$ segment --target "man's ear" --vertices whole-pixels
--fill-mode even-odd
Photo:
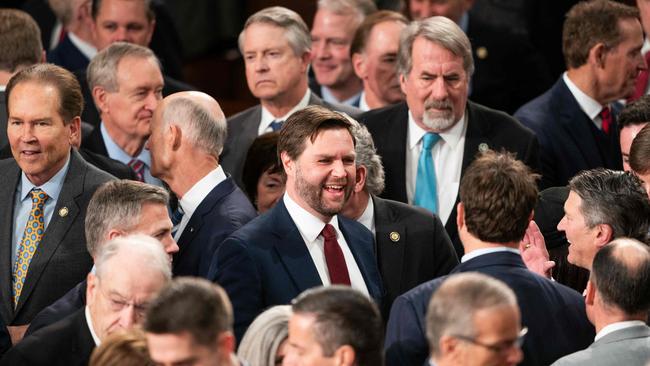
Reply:
[[[596,227],[597,231],[596,236],[596,241],[595,243],[598,248],[599,249],[607,245],[610,241],[614,239],[613,235],[614,235],[612,227],[608,224],[598,224]]]
[[[457,205],[457,216],[456,218],[458,230],[460,231],[463,226],[464,228],[464,207],[461,201]]]
[[[400,87],[403,93],[406,94],[406,77],[405,75],[400,73],[399,75]]]
[[[95,104],[100,114],[108,112],[108,105],[107,101],[108,97],[108,94],[104,88],[100,86],[95,86],[92,90],[92,96]]]
[[[588,59],[592,64],[599,68],[604,68],[605,64],[605,60],[608,50],[604,43],[601,42],[596,44],[589,50]]]
[[[594,303],[596,295],[596,290],[595,286],[591,280],[587,281],[587,286],[585,290],[585,303],[588,305],[594,305]]]
[[[81,119],[78,115],[72,119],[72,120],[67,126],[70,130],[69,142],[71,146],[75,147],[79,147],[81,140]]]
[[[177,125],[170,123],[167,126],[166,141],[173,151],[177,151],[180,148],[183,136],[183,132],[181,128]]]
[[[235,338],[232,332],[227,331],[219,334],[217,338],[217,347],[221,352],[222,355],[229,358],[235,351]]]
[[[365,59],[364,55],[363,55],[359,53],[354,53],[352,56],[352,63],[354,70],[355,73],[358,78],[362,80],[366,77],[366,66]]]
[[[288,177],[290,173],[293,173],[293,171],[295,163],[291,158],[286,151],[282,151],[280,154],[280,159],[283,166],[285,172]]]
[[[357,193],[362,192],[365,187],[367,175],[367,169],[364,165],[359,165],[356,169],[356,177],[355,181],[354,192]]]
[[[333,356],[335,360],[335,365],[340,366],[353,366],[358,364],[358,360],[356,360],[356,352],[352,346],[346,344],[341,346],[335,351]]]

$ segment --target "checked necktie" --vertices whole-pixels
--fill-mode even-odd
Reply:
[[[45,229],[44,218],[44,207],[45,203],[48,198],[47,194],[40,189],[34,189],[30,192],[32,200],[32,206],[29,217],[18,251],[17,258],[15,264],[13,279],[13,290],[14,308],[17,304],[23,287],[30,263],[36,251]]]
[[[351,285],[351,283],[347,267],[343,253],[340,246],[337,241],[334,227],[330,224],[326,224],[321,233],[324,239],[324,250],[325,258],[328,269],[331,284],[336,284]]]

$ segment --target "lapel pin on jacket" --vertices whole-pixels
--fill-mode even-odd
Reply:
[[[66,217],[68,215],[69,211],[70,210],[66,207],[62,207],[58,212],[59,216],[62,217]]]
[[[393,242],[398,242],[400,239],[400,234],[398,232],[394,231],[389,234],[390,241],[391,240]]]

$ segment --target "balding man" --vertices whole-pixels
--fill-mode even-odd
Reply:
[[[152,173],[163,180],[179,199],[180,208],[183,214],[175,235],[181,251],[174,258],[173,269],[174,275],[186,275],[206,277],[213,254],[220,243],[232,233],[256,216],[256,212],[247,197],[237,186],[232,177],[228,177],[220,165],[219,157],[226,137],[226,119],[218,103],[209,95],[198,92],[181,92],[165,98],[155,112],[151,126],[151,136],[147,144],[152,156]]]

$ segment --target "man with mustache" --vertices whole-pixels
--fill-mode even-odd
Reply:
[[[439,215],[444,224],[460,257],[463,253],[455,221],[459,182],[464,171],[474,159],[477,153],[488,149],[509,151],[533,169],[538,167],[538,145],[534,134],[508,115],[470,102],[467,98],[470,78],[473,71],[473,59],[469,39],[455,23],[447,18],[437,16],[411,23],[401,34],[397,66],[402,90],[406,96],[406,102],[365,113],[360,118],[367,126],[374,139],[378,152],[382,157],[386,175],[386,187],[382,197],[421,206]]]
[[[208,278],[220,284],[228,293],[235,311],[234,329],[238,340],[256,316],[269,306],[287,304],[300,293],[312,287],[334,284],[346,284],[379,301],[383,293],[380,276],[373,251],[374,245],[372,233],[361,224],[338,215],[348,199],[355,184],[355,143],[348,117],[320,106],[310,106],[291,115],[282,127],[278,143],[278,154],[287,176],[285,196],[271,210],[251,221],[220,244],[209,270]]]

